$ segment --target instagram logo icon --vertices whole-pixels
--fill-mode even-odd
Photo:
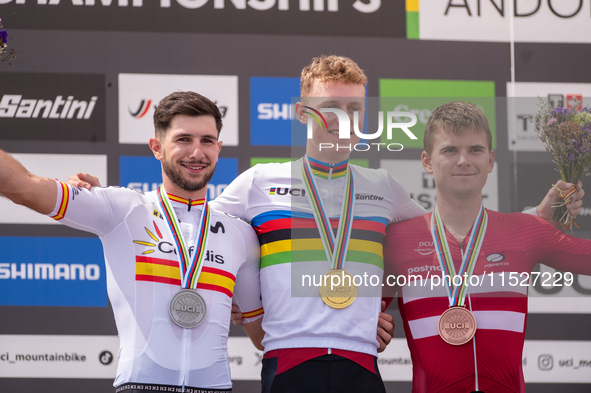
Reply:
[[[553,356],[544,354],[538,357],[538,368],[541,370],[551,370],[553,367]]]

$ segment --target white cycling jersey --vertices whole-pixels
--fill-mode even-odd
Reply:
[[[323,303],[314,284],[323,275],[329,271],[329,266],[312,213],[312,208],[305,197],[306,187],[301,179],[301,159],[291,163],[257,165],[243,173],[213,202],[212,206],[250,222],[257,232],[261,246],[261,289],[265,314],[263,322],[265,351],[289,348],[333,348],[377,355],[376,329],[381,301],[383,267],[382,242],[387,224],[423,215],[425,211],[409,198],[403,187],[383,169],[377,170],[351,165],[355,183],[354,219],[345,267],[347,272],[364,280],[357,297],[351,305],[343,309],[333,309]],[[317,186],[333,228],[337,227],[342,202],[347,162],[331,165],[310,159]]]
[[[183,386],[198,388],[225,389],[231,388],[231,382],[227,351],[227,342],[233,296],[240,309],[245,311],[245,322],[251,322],[261,317],[263,312],[260,296],[258,243],[255,233],[247,224],[211,209],[209,236],[202,272],[198,280],[197,291],[206,302],[206,319],[198,326],[192,329],[180,328],[169,317],[169,300],[181,289],[179,262],[171,233],[159,208],[157,191],[142,194],[127,188],[110,187],[106,188],[78,189],[57,181],[58,195],[56,206],[50,216],[63,224],[98,235],[103,243],[107,272],[107,290],[112,305],[120,339],[119,362],[114,385],[118,386],[128,382]],[[190,201],[168,194],[188,244],[194,243],[204,201]]]

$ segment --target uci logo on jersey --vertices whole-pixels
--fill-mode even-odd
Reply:
[[[282,187],[271,187],[270,190],[269,195],[282,195],[301,196],[306,196],[305,189],[292,188]]]

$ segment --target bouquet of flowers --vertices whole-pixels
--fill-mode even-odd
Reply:
[[[4,29],[2,28],[1,19],[0,20],[0,65],[4,62],[8,62],[15,59],[16,55],[14,49],[12,49],[5,57],[5,53],[7,49],[7,42],[8,32]]]
[[[535,130],[557,166],[563,181],[576,185],[584,173],[589,176],[589,166],[591,162],[591,108],[586,107],[581,108],[582,104],[575,99],[571,108],[555,107],[550,103],[540,98],[540,110],[535,116]],[[553,217],[564,229],[570,228],[572,224],[576,225],[574,218],[566,209],[566,205],[571,201],[571,197],[577,192],[575,187],[566,193],[561,192],[562,202],[557,204]]]

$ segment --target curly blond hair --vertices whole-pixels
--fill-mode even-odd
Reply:
[[[332,55],[328,56],[323,55],[313,59],[311,63],[302,70],[301,77],[301,97],[307,97],[310,95],[314,81],[317,80],[320,82],[341,82],[359,84],[365,86],[367,83],[367,77],[357,63],[346,57]]]

